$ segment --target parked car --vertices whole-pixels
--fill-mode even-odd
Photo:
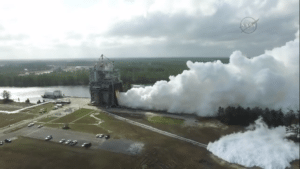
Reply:
[[[110,137],[110,135],[106,135],[105,138],[105,139],[109,139]]]
[[[29,127],[33,126],[35,124],[33,123],[29,123],[28,126]]]
[[[64,143],[65,141],[65,139],[62,139],[58,142],[60,143]]]
[[[66,144],[70,144],[71,142],[71,140],[68,140],[64,143]]]
[[[86,147],[86,148],[91,146],[92,145],[89,141],[89,143],[84,143],[83,142],[82,147]]]
[[[45,140],[47,141],[51,139],[52,139],[52,135],[50,135],[46,137]]]
[[[5,139],[4,142],[9,143],[13,142],[9,139]]]
[[[73,140],[71,144],[69,145],[73,146],[77,144],[77,140]]]
[[[3,145],[3,141],[0,141],[0,145]]]
[[[39,128],[43,127],[43,125],[38,125],[38,129]]]
[[[102,134],[98,134],[97,133],[96,138],[101,138],[105,136]]]

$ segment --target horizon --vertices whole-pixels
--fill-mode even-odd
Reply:
[[[184,56],[178,56],[174,57],[127,57],[119,58],[121,57],[115,58],[108,58],[112,60],[132,59],[138,59],[136,60],[143,59],[177,59],[192,59],[190,58],[196,59],[200,58],[211,59],[229,59],[229,57],[202,57]],[[20,59],[0,60],[0,64],[2,60],[4,62],[11,61],[29,61],[27,62],[34,61],[58,61],[65,60],[66,62],[74,60],[85,60],[87,61],[98,60],[100,57],[96,58],[54,58],[36,59]]]

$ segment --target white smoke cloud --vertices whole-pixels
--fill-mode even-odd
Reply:
[[[244,133],[236,133],[222,137],[221,139],[212,143],[209,143],[207,149],[217,156],[227,161],[233,163],[237,163],[249,167],[258,166],[267,169],[283,169],[290,166],[290,162],[296,159],[299,159],[299,144],[295,144],[295,143],[284,138],[285,136],[285,127],[281,126],[273,129],[268,129],[265,123],[264,123],[261,118],[255,121],[254,130],[247,131]]]
[[[160,110],[164,110],[173,113],[195,113],[202,116],[208,116],[213,114],[219,106],[225,107],[230,105],[233,106],[239,105],[245,107],[253,107],[258,106],[263,108],[267,108],[277,109],[282,108],[284,112],[288,109],[299,110],[299,37],[293,41],[287,42],[284,46],[268,51],[261,55],[253,58],[247,58],[239,51],[232,52],[229,64],[224,64],[220,61],[212,62],[195,62],[187,61],[187,65],[190,70],[185,70],[180,74],[176,76],[170,76],[168,81],[158,81],[152,86],[141,88],[135,88],[131,89],[125,93],[120,93],[119,101],[120,105],[136,108]]]

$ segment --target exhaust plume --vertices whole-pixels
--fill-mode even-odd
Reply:
[[[187,61],[188,70],[184,70],[181,74],[169,77],[170,81],[158,81],[152,86],[140,88],[133,88],[125,93],[120,93],[119,104],[126,107],[167,111],[171,113],[194,113],[200,116],[210,116],[217,111],[218,107],[237,106],[248,107],[252,108],[258,106],[262,108],[281,109],[285,112],[289,109],[295,110],[299,110],[299,35],[295,40],[288,42],[283,46],[267,51],[263,54],[253,58],[247,58],[239,51],[234,51],[230,57],[230,62],[224,65],[221,61],[209,62],[195,62]]]
[[[268,129],[266,125],[260,117],[259,119],[254,122],[256,123],[248,128],[254,128],[254,130],[250,130],[243,133],[236,133],[221,137],[221,139],[212,143],[209,143],[207,149],[217,156],[229,162],[233,163],[237,163],[247,167],[251,167],[258,166],[262,168],[269,169],[283,169],[290,166],[290,162],[294,160],[299,159],[299,144],[295,144],[295,143],[284,138],[285,136],[285,128],[284,126]]]

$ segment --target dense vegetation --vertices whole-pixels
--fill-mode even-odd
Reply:
[[[48,63],[42,62],[27,62],[19,64],[17,63],[9,63],[4,65],[0,65],[0,74],[10,74],[17,75],[23,73],[25,73],[25,68],[28,71],[37,71],[48,70],[52,67],[47,64]]]
[[[78,71],[70,72],[53,72],[48,74],[34,75],[20,76],[16,75],[4,74],[0,74],[0,86],[15,86],[20,87],[41,86],[47,86],[68,85],[88,85],[89,81],[89,72],[86,70],[76,70]]]
[[[47,62],[17,63],[14,64],[10,63],[6,65],[0,67],[0,86],[15,86],[19,87],[40,86],[74,85],[89,85],[89,70],[79,70],[72,72],[54,72],[47,74],[36,75],[32,74],[24,76],[19,76],[19,74],[24,73],[24,69],[27,69],[28,71],[49,70],[52,68],[48,65],[63,66],[92,66],[97,62],[93,61],[69,61],[71,62],[63,61],[51,61]],[[186,61],[188,60],[205,62],[209,61],[220,60],[224,63],[228,63],[229,59],[215,58],[157,58],[149,59],[151,58],[145,59],[118,59],[114,61],[115,68],[120,71],[120,77],[123,82],[124,87],[125,91],[130,88],[131,84],[152,84],[159,80],[169,80],[170,75],[176,76],[178,74],[182,73],[183,70],[187,70]]]
[[[249,107],[247,108],[246,109],[240,106],[236,107],[229,106],[225,108],[219,107],[217,115],[217,119],[218,119],[222,122],[229,125],[236,125],[247,126],[252,123],[256,120],[261,116],[262,117],[264,122],[270,127],[276,127],[284,125],[287,126],[292,124],[293,123],[299,123],[299,117],[300,113],[299,109],[297,112],[299,113],[296,113],[292,110],[284,114],[281,109],[277,110],[271,110],[267,108],[266,109],[262,109],[258,107],[257,107],[250,109]]]

